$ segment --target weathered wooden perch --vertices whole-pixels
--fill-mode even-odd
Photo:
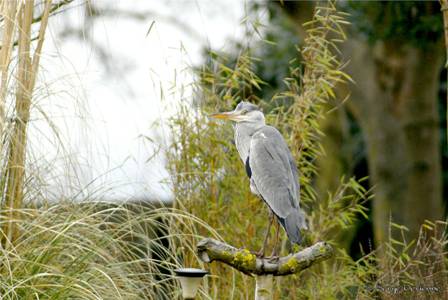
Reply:
[[[282,276],[296,273],[309,267],[313,264],[327,259],[331,257],[333,253],[333,248],[328,244],[324,242],[319,242],[296,253],[275,259],[264,258],[260,258],[246,249],[239,249],[219,241],[208,238],[199,242],[197,246],[197,251],[200,258],[203,262],[209,263],[213,261],[219,261],[228,265],[247,275],[265,275]]]

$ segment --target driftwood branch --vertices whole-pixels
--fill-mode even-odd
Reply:
[[[200,258],[203,262],[209,263],[213,261],[219,261],[228,265],[248,275],[267,275],[282,276],[296,273],[309,267],[313,264],[327,259],[331,257],[333,253],[333,248],[328,244],[324,242],[319,242],[301,251],[279,258],[260,258],[246,249],[239,249],[219,241],[208,238],[199,242],[197,246],[197,251]]]

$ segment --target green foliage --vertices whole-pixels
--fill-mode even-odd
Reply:
[[[285,78],[291,76],[291,70],[300,67],[301,60],[300,55],[297,50],[296,45],[300,45],[301,42],[297,34],[294,22],[284,16],[282,9],[276,2],[269,2],[266,4],[269,16],[269,25],[264,28],[263,40],[251,46],[252,50],[259,59],[258,61],[254,61],[253,71],[266,83],[260,91],[255,91],[258,97],[264,99],[273,99],[265,102],[263,107],[269,112],[276,107],[281,106],[289,106],[293,103],[281,102],[276,102],[273,98],[274,94],[286,87],[284,81]]]
[[[246,85],[244,89],[240,86],[240,100],[245,99],[262,105],[265,112],[270,112],[280,106],[289,107],[293,102],[285,102],[290,99],[275,99],[273,96],[286,88],[284,79],[293,75],[293,70],[301,66],[300,54],[296,47],[300,42],[293,22],[284,16],[280,6],[273,2],[269,2],[262,6],[255,2],[248,4],[252,13],[265,13],[269,14],[269,25],[248,23],[251,18],[245,18],[247,27],[253,28],[259,40],[252,41],[249,47],[240,41],[228,41],[233,46],[229,53],[210,51],[204,54],[206,61],[197,71],[203,84],[213,84],[215,89],[213,94],[227,93],[225,81],[229,80],[222,69],[231,69],[235,72],[249,68],[252,73],[256,75],[256,84],[251,84],[248,78],[242,80]],[[247,36],[246,40],[253,40],[253,36]],[[246,67],[243,66],[241,60],[246,61]],[[293,76],[300,76],[299,72]],[[230,106],[236,104],[231,102]]]
[[[351,16],[351,21],[355,24],[358,31],[366,35],[371,42],[378,40],[396,40],[403,43],[411,43],[419,47],[423,47],[427,44],[440,40],[443,33],[443,24],[442,15],[440,12],[440,4],[436,1],[381,1],[375,2],[353,1],[348,1],[346,7]]]

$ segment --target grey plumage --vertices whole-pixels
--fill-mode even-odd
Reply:
[[[249,165],[252,172],[251,183],[256,189],[258,193],[278,218],[280,223],[284,227],[291,242],[296,243],[300,243],[301,239],[300,234],[300,229],[304,227],[305,221],[302,214],[298,213],[300,209],[299,205],[300,189],[298,181],[298,172],[289,150],[283,138],[276,128],[269,126],[264,126],[256,131],[253,135],[250,143],[249,156]]]
[[[250,179],[250,187],[252,192],[262,198],[278,219],[279,223],[284,227],[290,241],[298,244],[301,240],[300,229],[306,228],[305,216],[299,205],[300,196],[299,175],[296,164],[286,143],[279,131],[275,128],[265,124],[264,116],[257,106],[246,102],[240,102],[233,112],[215,115],[215,116],[236,121],[235,128],[235,140],[237,149],[241,159],[245,165],[247,173]]]

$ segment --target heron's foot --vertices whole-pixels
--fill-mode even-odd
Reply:
[[[259,258],[264,258],[265,254],[265,250],[264,247],[258,251],[253,253],[253,254]]]
[[[270,262],[277,262],[279,260],[280,256],[276,255],[272,255],[264,258],[266,259]]]
[[[263,252],[265,251],[259,251],[254,254],[259,258],[264,258],[265,253]]]
[[[278,259],[279,255],[277,247],[275,247],[272,252],[270,256],[269,256],[265,258],[270,258],[277,257]]]
[[[266,256],[265,259],[268,259],[270,261],[274,261],[278,260],[280,256],[279,255],[278,250],[276,245],[273,249],[273,250],[270,256]]]

